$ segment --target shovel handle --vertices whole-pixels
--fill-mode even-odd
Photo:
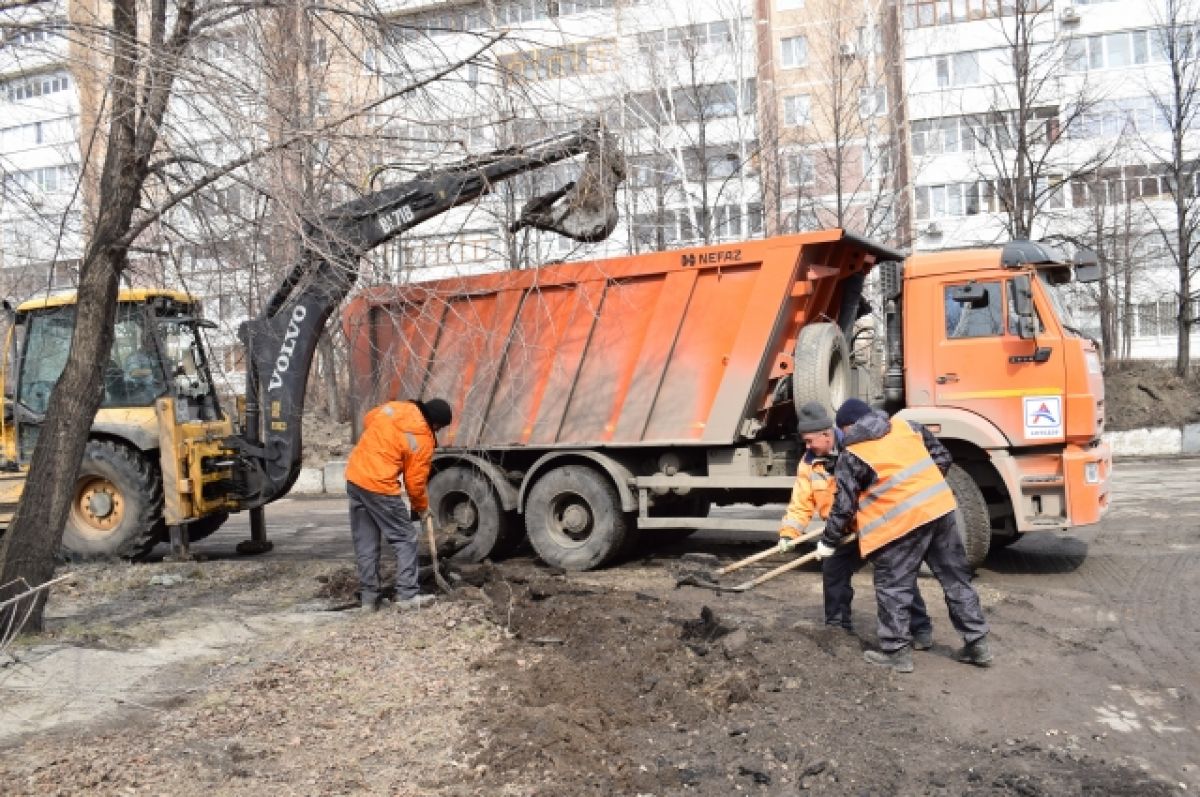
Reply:
[[[732,563],[716,571],[717,575],[724,575],[747,566],[778,553],[777,545],[768,549],[741,560]],[[819,529],[801,536],[795,540],[797,544],[810,541],[820,536],[824,529]]]
[[[424,519],[424,525],[427,533],[433,572],[436,584],[444,592],[449,593],[452,591],[448,583],[441,574],[438,560],[437,545],[434,522],[432,517],[427,514]]]
[[[749,581],[743,583],[731,588],[731,591],[746,591],[764,582],[796,568],[816,558],[816,550],[778,567]],[[838,546],[845,545],[857,539],[857,534],[851,534],[842,539]]]

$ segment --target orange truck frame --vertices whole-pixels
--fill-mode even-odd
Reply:
[[[995,248],[906,256],[840,230],[827,231],[405,285],[369,287],[355,297],[344,314],[357,419],[375,403],[396,398],[446,397],[455,409],[455,423],[442,433],[429,490],[436,519],[472,538],[460,556],[477,560],[500,553],[526,535],[540,557],[552,565],[579,570],[604,566],[651,533],[678,538],[699,529],[775,531],[779,521],[708,516],[712,505],[786,502],[802,450],[795,429],[797,406],[814,399],[833,407],[852,394],[930,426],[956,457],[949,479],[960,501],[959,525],[973,563],[1027,531],[1060,529],[1097,522],[1107,507],[1112,454],[1103,441],[1103,384],[1096,344],[1070,327],[1056,298],[1055,285],[1094,277],[1095,263],[1066,261],[1049,247],[1022,241]],[[859,356],[866,276],[877,268],[884,302],[886,372],[879,378]]]

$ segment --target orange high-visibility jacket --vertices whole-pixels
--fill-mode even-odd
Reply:
[[[413,510],[422,512],[428,508],[427,486],[436,440],[418,407],[412,402],[392,401],[374,408],[365,415],[362,434],[348,460],[345,475],[346,480],[365,490],[386,495],[400,495],[402,490],[398,479],[403,476],[404,486]]]
[[[814,514],[821,518],[826,518],[832,508],[836,485],[833,475],[827,470],[825,458],[819,458],[812,461],[803,458],[798,467],[796,480],[793,486],[789,503],[779,531],[780,537],[795,539],[802,535]]]
[[[889,433],[880,438],[853,443],[847,447],[876,473],[876,480],[859,495],[856,519],[860,551],[863,557],[922,525],[954,511],[957,507],[952,491],[923,443],[922,436],[905,421],[893,419]]]

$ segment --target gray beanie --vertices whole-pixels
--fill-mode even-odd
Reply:
[[[827,430],[833,428],[833,422],[828,413],[826,408],[822,403],[815,401],[810,401],[800,407],[797,413],[797,431],[802,434]]]

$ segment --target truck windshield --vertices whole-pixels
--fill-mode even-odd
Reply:
[[[1076,337],[1084,337],[1076,321],[1070,308],[1070,304],[1062,292],[1062,286],[1052,284],[1046,279],[1044,274],[1038,273],[1038,279],[1050,300],[1056,314],[1065,331],[1069,334]]]

